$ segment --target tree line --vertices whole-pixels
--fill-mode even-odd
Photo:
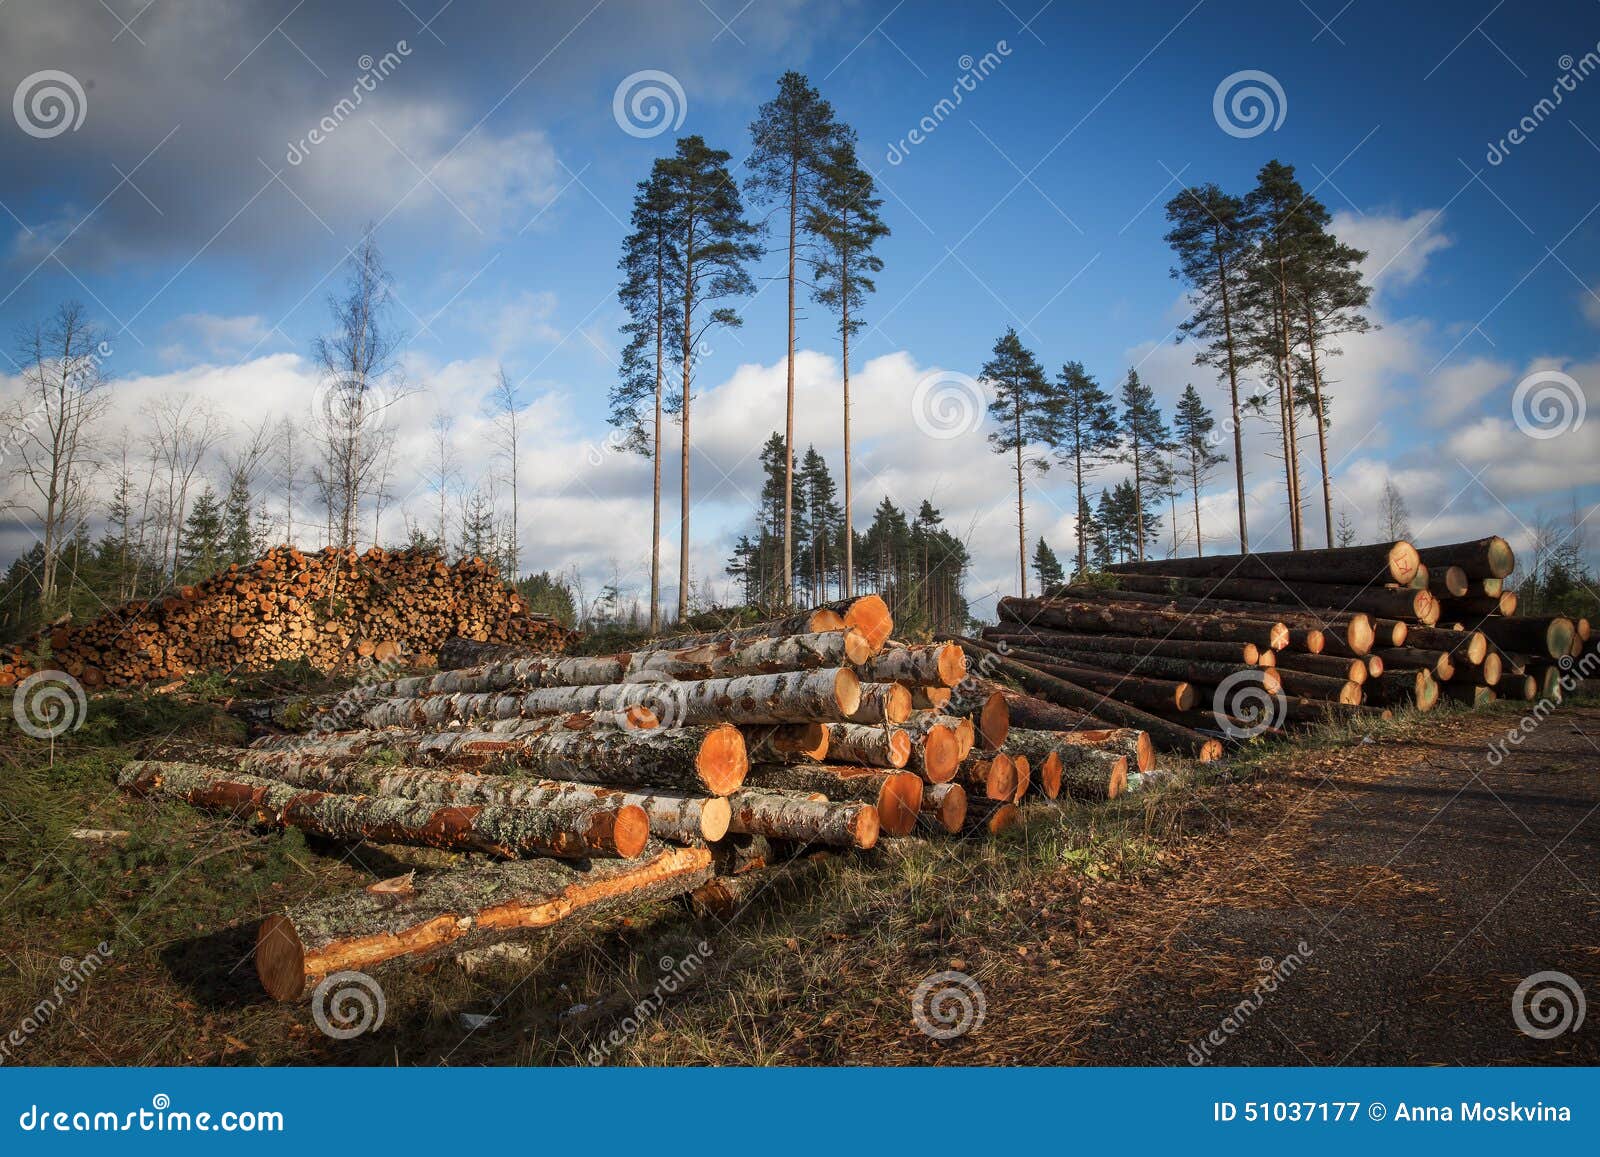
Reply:
[[[779,79],[777,95],[761,106],[752,123],[743,192],[770,214],[765,220],[747,220],[741,189],[727,165],[732,156],[695,134],[678,139],[672,156],[658,158],[636,189],[628,234],[623,243],[619,299],[629,317],[619,379],[610,392],[610,422],[624,434],[621,448],[651,457],[654,472],[649,624],[659,629],[663,419],[679,423],[679,545],[678,618],[688,615],[693,389],[706,335],[716,328],[741,325],[735,302],[756,292],[750,265],[773,252],[782,257],[787,290],[786,409],[781,451],[781,521],[774,524],[777,548],[775,592],[787,599],[795,588],[803,534],[797,520],[797,481],[794,426],[797,295],[802,287],[836,316],[842,367],[843,474],[841,588],[846,595],[855,591],[850,388],[850,339],[863,326],[862,307],[883,264],[872,248],[887,233],[873,179],[856,157],[856,134],[802,74],[790,70]],[[779,244],[770,252],[762,243],[772,233],[773,217],[778,222]]]

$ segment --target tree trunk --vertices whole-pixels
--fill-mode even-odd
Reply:
[[[897,683],[865,683],[860,686],[861,695],[858,707],[845,721],[860,724],[902,724],[910,717],[912,710],[911,695],[907,688]]]
[[[1128,654],[1197,659],[1255,666],[1260,656],[1260,649],[1253,643],[1210,642],[1182,639],[1157,639],[1134,636],[1111,636],[1042,630],[1010,629],[1014,624],[983,628],[984,639],[1047,651],[1061,648],[1084,651],[1103,650]]]
[[[732,812],[730,831],[804,843],[869,849],[876,844],[880,831],[880,821],[876,805],[861,802],[837,803],[805,799],[796,795],[770,791],[742,790],[730,797]]]
[[[1216,615],[1203,616],[1176,612],[1124,610],[1085,602],[1031,602],[1002,598],[997,605],[1001,620],[1072,631],[1111,634],[1134,634],[1205,641],[1250,642],[1260,648],[1281,649],[1288,643],[1288,627],[1281,622],[1262,624]]]
[[[928,786],[924,790],[920,811],[918,828],[927,834],[956,834],[962,829],[968,809],[967,794],[961,784],[947,782]]]
[[[842,327],[843,413],[843,459],[844,517],[843,538],[844,566],[842,580],[842,595],[847,599],[855,594],[853,563],[853,507],[849,356],[849,292],[847,284],[842,297]]]
[[[794,436],[795,426],[796,247],[798,202],[798,156],[792,156],[790,166],[789,235],[787,278],[788,294],[786,366],[785,483],[783,549],[784,592],[782,606],[793,605],[793,540],[792,536]]]
[[[910,685],[957,686],[966,675],[964,654],[957,644],[942,643],[923,646],[900,646],[887,648],[872,658],[859,664],[858,670],[863,682],[898,682]]]
[[[1335,678],[1281,666],[1273,670],[1264,670],[1260,672],[1263,677],[1276,674],[1281,691],[1295,697],[1329,701],[1349,705],[1361,704],[1363,694],[1362,685],[1366,680],[1364,665],[1362,683],[1347,679]]]
[[[1240,549],[1243,554],[1250,554],[1246,515],[1245,483],[1242,447],[1242,430],[1231,314],[1231,303],[1228,288],[1228,269],[1218,244],[1217,249],[1217,262],[1224,328],[1224,336],[1230,393],[1237,489]]]
[[[1399,541],[1372,545],[1321,550],[1267,552],[1247,556],[1225,555],[1113,565],[1108,569],[1115,573],[1128,572],[1176,577],[1265,579],[1296,582],[1369,584],[1378,583],[1408,584],[1423,561],[1416,548],[1407,542]]]
[[[962,762],[957,777],[966,785],[970,799],[986,799],[1000,801],[1010,801],[1014,799],[1018,781],[1016,767],[1010,756],[999,752],[974,753]]]
[[[832,723],[829,727],[829,753],[833,763],[854,764],[870,767],[900,769],[907,766],[914,746],[912,736],[902,729],[894,726],[873,726],[849,723]]]
[[[830,732],[828,725],[814,721],[806,723],[748,727],[744,729],[749,760],[753,763],[821,762],[829,752]]]
[[[1545,617],[1509,618],[1487,617],[1476,626],[1489,640],[1504,650],[1526,653],[1557,660],[1569,654],[1576,630],[1573,620],[1564,617]]]
[[[1515,565],[1514,554],[1506,540],[1496,535],[1481,540],[1424,548],[1419,551],[1420,560],[1432,569],[1442,569],[1452,566],[1460,567],[1469,579],[1477,580],[1491,578],[1502,579],[1511,574]]]
[[[1326,547],[1332,550],[1335,545],[1331,506],[1331,483],[1328,461],[1325,414],[1317,358],[1317,341],[1312,309],[1308,298],[1306,302],[1306,333],[1313,387],[1326,532]]]
[[[1326,607],[1396,618],[1427,618],[1434,606],[1433,596],[1426,590],[1399,589],[1362,585],[1341,585],[1328,582],[1237,577],[1220,579],[1147,574],[1118,573],[1119,585],[1130,590],[1157,594],[1171,593],[1203,598],[1211,596],[1227,599],[1272,604],[1287,604],[1295,608]]]
[[[746,791],[781,791],[824,794],[830,801],[863,802],[876,806],[882,835],[908,835],[914,830],[924,788],[920,777],[903,771],[847,766],[808,764],[772,764],[753,766]]]
[[[366,889],[312,900],[266,918],[258,931],[255,954],[257,973],[268,994],[278,1000],[298,999],[333,972],[372,972],[403,958],[414,962],[475,948],[482,948],[552,924],[578,912],[591,917],[693,890],[711,878],[711,854],[703,848],[671,848],[657,845],[640,861],[599,861],[576,867],[547,859],[419,874],[405,890]]]
[[[229,812],[273,828],[295,828],[330,839],[435,847],[455,851],[478,851],[508,858],[538,855],[585,859],[597,856],[633,857],[642,852],[649,835],[648,817],[639,807],[583,797],[558,797],[535,804],[453,806],[402,798],[334,794],[299,788],[277,781],[193,764],[134,761],[118,777],[118,785],[138,796],[180,800],[208,810]]]

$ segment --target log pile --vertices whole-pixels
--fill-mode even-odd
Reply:
[[[258,670],[286,660],[303,660],[318,670],[331,671],[364,661],[428,663],[445,642],[456,636],[554,652],[565,650],[571,634],[546,616],[531,613],[520,595],[502,580],[493,566],[476,557],[448,565],[432,551],[371,549],[363,553],[333,548],[308,554],[285,545],[244,566],[234,564],[196,584],[177,587],[159,597],[123,603],[85,624],[57,623],[0,653],[0,687],[11,686],[41,668],[63,670],[89,688],[128,685],[187,676],[206,670]]]
[[[376,967],[494,943],[580,912],[597,913],[671,895],[692,894],[695,909],[725,916],[761,888],[762,873],[826,850],[867,852],[884,839],[988,836],[1018,821],[1020,805],[1057,800],[1106,801],[1151,764],[1153,745],[1138,726],[1085,727],[1086,716],[1029,715],[1027,728],[1010,727],[1013,701],[1026,707],[1027,696],[970,672],[960,645],[896,643],[887,607],[878,596],[864,596],[729,633],[661,638],[622,655],[566,656],[483,638],[445,641],[438,672],[359,684],[340,695],[234,705],[261,733],[244,749],[154,750],[121,771],[119,786],[140,798],[183,802],[270,829],[296,828],[327,840],[441,849],[467,857],[459,867],[418,873],[346,896],[323,897],[272,915],[258,929],[257,974],[274,997],[299,997],[334,970]]]
[[[1593,646],[1589,622],[1556,616],[1521,616],[1505,584],[1515,560],[1505,539],[1493,538],[1421,549],[1403,541],[1348,548],[1131,562],[1110,567],[1109,582],[1052,587],[1042,599],[1000,599],[998,624],[963,642],[969,654],[1043,702],[1023,705],[1012,697],[1012,722],[1047,721],[1056,726],[1141,728],[1161,747],[1205,759],[1221,755],[1218,739],[1242,739],[1331,718],[1358,718],[1403,707],[1428,712],[1442,698],[1478,707],[1498,699],[1560,698],[1563,673]]]

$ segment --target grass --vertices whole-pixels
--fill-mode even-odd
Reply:
[[[285,669],[237,680],[198,680],[169,695],[109,694],[95,698],[83,727],[50,745],[0,725],[0,890],[8,918],[0,924],[0,1033],[51,990],[64,957],[80,958],[104,940],[114,948],[108,965],[14,1051],[17,1063],[748,1064],[926,1061],[946,1048],[959,1060],[962,1042],[933,1045],[907,1022],[908,993],[920,977],[955,969],[983,981],[1006,968],[1064,968],[1077,941],[1096,934],[1104,895],[1151,886],[1225,844],[1257,805],[1258,789],[1293,771],[1311,752],[1348,748],[1366,736],[1401,741],[1422,736],[1439,720],[1400,713],[1391,723],[1330,724],[1294,740],[1252,743],[1227,765],[1176,765],[1189,774],[1107,804],[1033,804],[1019,827],[993,840],[887,841],[872,853],[799,862],[784,871],[730,923],[695,918],[677,903],[657,904],[618,923],[567,922],[502,954],[380,973],[388,1008],[383,1028],[345,1043],[318,1033],[305,1003],[274,1004],[259,992],[249,954],[260,916],[309,896],[349,890],[416,865],[458,861],[445,853],[328,845],[293,833],[261,835],[189,809],[125,799],[111,785],[123,763],[165,740],[237,743],[244,730],[221,706],[229,697],[332,690],[335,684],[308,670]],[[120,840],[89,843],[70,834],[83,827],[127,830]],[[1512,727],[1528,705],[1499,703],[1485,714]],[[463,1012],[495,1018],[469,1030]]]

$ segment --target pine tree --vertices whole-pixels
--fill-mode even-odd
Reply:
[[[482,489],[474,489],[463,503],[460,520],[460,536],[458,544],[458,556],[464,558],[481,558],[494,561],[500,554],[500,543],[493,502]]]
[[[854,594],[852,454],[850,381],[850,339],[865,324],[861,312],[865,295],[876,290],[873,275],[882,270],[883,260],[871,251],[876,241],[890,233],[878,214],[882,205],[871,176],[858,162],[853,141],[841,139],[827,152],[821,187],[822,201],[814,210],[810,228],[820,241],[819,255],[813,267],[815,301],[839,313],[842,376],[844,521],[843,538],[842,595]]]
[[[648,178],[637,186],[631,218],[632,231],[625,240],[619,266],[624,276],[617,295],[631,319],[621,328],[630,337],[622,353],[619,381],[611,387],[609,423],[626,434],[621,448],[650,457],[653,471],[652,498],[650,630],[654,633],[660,630],[661,465],[662,417],[666,401],[665,365],[670,350],[681,348],[680,329],[683,319],[674,305],[680,298],[670,279],[677,260],[665,159],[657,159]]]
[[[1342,509],[1336,533],[1337,545],[1342,548],[1354,545],[1357,539],[1357,532],[1354,524],[1349,517],[1348,511]]]
[[[988,411],[1000,427],[988,436],[996,453],[1012,454],[1017,493],[1017,514],[1020,590],[1022,597],[1027,595],[1027,565],[1024,506],[1025,470],[1030,468],[1041,475],[1049,470],[1048,456],[1027,454],[1028,447],[1038,445],[1053,446],[1060,441],[1062,430],[1060,394],[1049,383],[1036,357],[1022,345],[1014,329],[1009,327],[993,348],[991,359],[980,369],[980,377],[991,385],[995,394]]]
[[[252,523],[252,502],[248,477],[242,469],[231,472],[229,488],[226,496],[224,513],[225,531],[224,553],[226,562],[244,565],[255,557],[255,544]]]
[[[825,460],[813,446],[808,446],[801,462],[797,480],[797,507],[802,510],[800,569],[810,601],[821,602],[826,601],[826,591],[831,575],[842,567],[835,548],[838,543],[842,513],[836,499],[837,489]]]
[[[1199,494],[1214,468],[1227,460],[1225,455],[1213,449],[1212,434],[1216,422],[1192,384],[1187,384],[1175,410],[1174,429],[1178,470],[1189,486],[1192,496],[1197,557],[1203,554]]]
[[[759,203],[776,205],[787,212],[787,268],[788,310],[785,451],[785,516],[783,532],[784,588],[793,589],[793,521],[796,286],[802,230],[811,227],[814,211],[820,206],[828,155],[840,141],[853,141],[853,132],[834,121],[833,109],[801,73],[787,70],[779,79],[777,95],[762,106],[750,127],[753,148],[746,162],[752,171],[745,188]]]
[[[1078,500],[1077,523],[1086,553],[1080,558],[1080,565],[1073,577],[1077,579],[1093,570],[1102,569],[1104,564],[1101,560],[1104,547],[1103,534],[1093,508],[1085,495],[1080,495]]]
[[[694,135],[678,139],[674,156],[662,163],[662,190],[672,234],[670,285],[674,310],[680,320],[677,330],[681,383],[668,403],[681,423],[680,499],[680,538],[678,618],[689,614],[690,517],[691,407],[694,374],[702,338],[715,326],[737,327],[742,321],[732,306],[711,306],[713,302],[750,295],[755,286],[745,266],[761,254],[754,238],[760,230],[745,220],[738,189],[727,167],[729,153],[709,147],[701,137]]]
[[[1165,237],[1179,261],[1171,274],[1188,285],[1193,313],[1180,327],[1182,335],[1203,342],[1194,362],[1220,369],[1226,377],[1230,398],[1241,552],[1249,553],[1238,371],[1248,362],[1236,323],[1245,275],[1254,247],[1259,222],[1247,211],[1243,200],[1225,193],[1213,183],[1181,191],[1166,206],[1166,216],[1172,227]]]
[[[215,573],[224,564],[227,545],[227,531],[223,506],[212,487],[208,484],[192,505],[184,525],[178,548],[180,579],[191,583]]]
[[[1380,542],[1408,540],[1412,537],[1409,519],[1409,509],[1402,494],[1391,478],[1386,478],[1380,498],[1379,513],[1379,530]]]
[[[1171,436],[1155,403],[1153,392],[1141,382],[1136,370],[1131,369],[1120,391],[1121,413],[1119,417],[1123,461],[1133,465],[1132,487],[1136,500],[1134,506],[1137,521],[1135,539],[1137,560],[1143,561],[1147,538],[1146,513],[1151,486],[1158,471],[1160,456],[1172,449]]]
[[[1104,464],[1114,458],[1120,434],[1111,398],[1086,371],[1079,361],[1065,363],[1057,379],[1062,418],[1062,440],[1057,449],[1058,457],[1064,462],[1070,460],[1074,468],[1076,505],[1080,512],[1088,509],[1084,482]],[[1077,559],[1074,573],[1084,573],[1089,566],[1087,529],[1080,518],[1077,530]]]
[[[1038,581],[1041,594],[1047,593],[1051,588],[1064,582],[1065,574],[1057,557],[1044,538],[1040,537],[1036,546],[1033,559],[1033,569]]]

